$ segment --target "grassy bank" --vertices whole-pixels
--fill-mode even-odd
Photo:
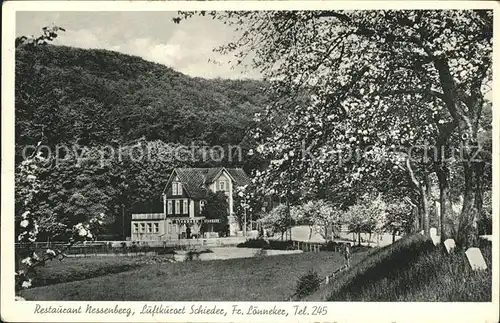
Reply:
[[[400,240],[390,246],[373,250],[357,265],[338,276],[334,282],[307,298],[306,300],[350,301],[477,301],[491,301],[491,285],[492,281],[491,262],[491,247],[483,247],[482,252],[485,257],[488,267],[487,271],[477,272],[471,270],[465,255],[464,251],[457,251],[449,256],[443,249],[434,247],[430,240],[421,235],[414,235]]]
[[[344,264],[341,254],[329,252],[318,252],[288,255],[270,256],[224,260],[202,261],[193,261],[178,263],[167,263],[146,265],[135,270],[83,280],[48,286],[39,287],[23,291],[21,295],[28,300],[81,300],[89,301],[93,300],[156,301],[179,301],[188,300],[211,301],[280,301],[287,300],[290,295],[294,293],[298,278],[312,269],[316,270],[320,275],[325,276]],[[355,255],[356,260],[361,259],[363,252]]]

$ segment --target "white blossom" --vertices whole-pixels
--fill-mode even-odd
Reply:
[[[80,228],[78,231],[79,236],[84,237],[88,235],[88,233],[86,229],[84,228]]]
[[[27,257],[23,259],[22,258],[21,263],[28,265],[26,266],[31,266],[32,264],[32,262],[31,257]]]
[[[31,287],[32,283],[31,284],[31,279],[30,279],[26,281],[23,281],[22,286],[23,288],[27,288]]]

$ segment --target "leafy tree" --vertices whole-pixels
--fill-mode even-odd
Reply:
[[[227,236],[229,228],[228,222],[229,210],[229,205],[225,193],[221,191],[216,192],[208,191],[207,194],[206,203],[200,215],[210,219],[218,219],[219,221],[214,227],[217,232],[219,232],[220,236]]]
[[[315,201],[310,201],[298,207],[293,208],[292,216],[298,223],[307,224],[309,227],[309,239],[310,239],[313,231],[318,233],[327,241],[333,240],[339,232],[340,226],[342,223],[342,219],[343,211],[334,208],[332,204],[323,200],[319,200]]]
[[[261,224],[263,228],[270,230],[274,233],[281,233],[281,240],[283,240],[284,233],[289,229],[291,223],[288,214],[287,205],[281,204],[274,208],[265,216],[258,220]]]
[[[372,199],[369,195],[365,195],[356,204],[349,207],[345,215],[349,230],[349,231],[358,235],[358,244],[361,245],[361,233],[370,233],[369,242],[371,239],[371,234],[376,231],[380,232],[383,231],[386,222],[385,211],[386,205],[379,194],[376,198]]]
[[[392,233],[394,243],[395,237],[398,232],[408,234],[413,231],[413,223],[414,219],[409,206],[406,202],[395,201],[387,204],[386,213],[386,221],[384,225],[384,229]]]

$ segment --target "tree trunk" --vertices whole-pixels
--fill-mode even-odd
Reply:
[[[413,232],[417,232],[421,230],[421,221],[420,223],[421,215],[420,217],[421,211],[421,206],[420,208],[417,204],[412,210],[413,218]]]
[[[479,161],[469,160],[474,151],[470,148],[478,148],[478,127],[482,112],[484,98],[481,92],[481,82],[476,82],[469,89],[469,94],[466,93],[456,85],[448,64],[447,58],[439,57],[432,57],[433,63],[438,72],[443,94],[443,99],[450,114],[459,129],[459,133],[462,139],[461,156],[464,172],[464,181],[463,204],[461,213],[459,219],[457,237],[457,244],[464,248],[476,245],[478,237],[477,224],[479,209],[482,199],[480,179],[481,175],[480,169],[475,180],[479,179],[475,191],[473,186],[474,174],[474,170],[471,164]],[[486,74],[488,66],[484,65],[483,71],[480,73],[480,81]]]
[[[310,225],[309,228],[309,235],[308,240],[310,240],[312,236],[313,229]]]
[[[429,236],[430,236],[430,232],[429,211],[429,203],[427,195],[427,191],[424,185],[420,183],[419,188],[420,193],[422,208],[422,220],[424,235]]]
[[[429,228],[430,225],[429,220],[429,206],[428,202],[429,188],[429,175],[425,173],[424,181],[419,181],[416,177],[411,164],[410,158],[407,158],[406,163],[407,169],[409,173],[411,182],[416,189],[420,198],[420,203],[421,208],[419,208],[421,213],[421,226],[423,226],[424,234],[428,236],[430,235]]]
[[[439,201],[440,205],[439,210],[439,220],[440,224],[439,229],[439,234],[441,238],[441,242],[452,236],[452,229],[450,226],[448,213],[450,209],[449,189],[448,174],[447,169],[441,165],[437,165],[435,169],[436,169],[436,174],[438,179],[440,195],[439,196]]]
[[[361,246],[361,232],[358,232],[358,245]]]
[[[483,208],[483,180],[482,180],[484,173],[484,169],[485,165],[483,161],[479,162],[479,161],[474,164],[475,178],[475,189],[474,206],[478,213],[478,221],[481,221],[482,212]],[[485,232],[478,232],[478,234],[485,234]]]
[[[477,245],[478,233],[477,229],[478,211],[475,206],[475,196],[473,186],[474,171],[471,165],[467,161],[463,163],[464,175],[464,182],[463,203],[458,225],[457,244],[465,249],[472,246]]]

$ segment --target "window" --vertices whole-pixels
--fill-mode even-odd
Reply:
[[[175,200],[175,214],[180,214],[180,200]]]
[[[184,200],[183,201],[183,214],[188,214],[188,200],[186,199]]]
[[[226,182],[222,180],[220,181],[219,182],[219,190],[221,191],[225,191],[226,189]]]
[[[172,195],[175,196],[182,195],[182,186],[180,182],[173,182],[172,185]]]
[[[145,232],[145,223],[141,223],[140,226],[140,230],[141,234],[143,232]]]
[[[201,213],[205,205],[205,200],[200,200],[200,211]]]
[[[153,227],[154,233],[158,233],[159,231],[159,223],[153,223]]]
[[[134,223],[133,227],[133,231],[134,233],[138,233],[139,231],[139,227],[138,223]]]
[[[168,214],[172,214],[172,200],[168,200],[167,205],[168,210],[167,211]]]
[[[147,223],[147,233],[151,233],[152,231],[152,223]]]

